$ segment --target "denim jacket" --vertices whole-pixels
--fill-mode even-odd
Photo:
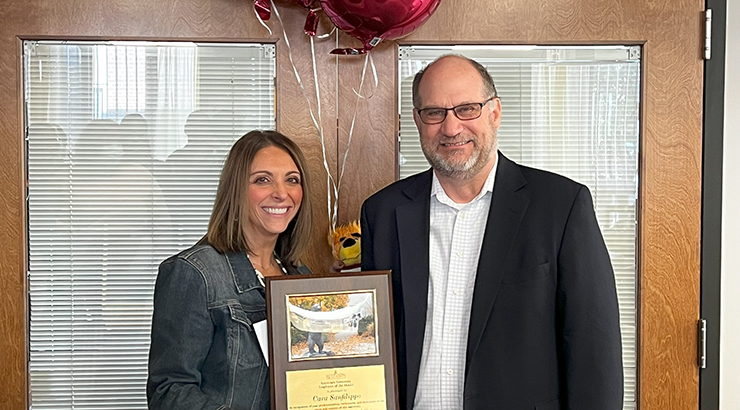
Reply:
[[[220,254],[209,245],[197,245],[161,262],[155,288],[147,392],[149,410],[238,410],[270,408],[269,372],[252,325],[267,318],[264,291],[245,252]],[[305,266],[295,270],[291,265],[289,273],[309,273]]]

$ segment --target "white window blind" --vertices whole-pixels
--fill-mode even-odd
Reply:
[[[625,409],[635,409],[636,379],[636,234],[638,179],[640,52],[639,47],[605,46],[540,47],[536,46],[454,46],[448,47],[400,46],[400,135],[399,160],[400,178],[428,169],[429,165],[420,148],[418,133],[413,120],[412,87],[413,76],[422,68],[439,56],[452,53],[461,54],[474,59],[486,67],[494,80],[502,105],[502,122],[498,133],[499,149],[507,156],[518,163],[552,171],[569,177],[588,186],[592,193],[597,216],[613,263],[619,301],[625,372]]]
[[[145,389],[154,283],[159,262],[194,243],[204,235],[225,156],[235,140],[251,129],[273,129],[275,125],[274,100],[275,46],[264,44],[209,44],[137,42],[68,42],[28,41],[24,43],[24,87],[27,124],[29,292],[30,302],[30,385],[32,409],[146,409]]]

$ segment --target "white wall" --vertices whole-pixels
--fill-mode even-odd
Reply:
[[[736,212],[740,209],[740,155],[740,3],[736,0],[727,0],[727,9],[725,89],[723,200],[723,207],[721,291],[720,382],[720,410],[740,410],[740,251],[740,213]]]

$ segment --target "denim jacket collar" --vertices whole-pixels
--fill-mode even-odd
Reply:
[[[259,282],[254,268],[249,260],[245,251],[238,252],[228,252],[225,254],[238,292],[241,293],[257,288],[261,288],[262,286]]]

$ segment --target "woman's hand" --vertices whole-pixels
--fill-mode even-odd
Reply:
[[[338,260],[335,260],[332,265],[330,269],[330,272],[333,273],[341,272],[341,271],[344,267],[345,266],[343,262]]]

